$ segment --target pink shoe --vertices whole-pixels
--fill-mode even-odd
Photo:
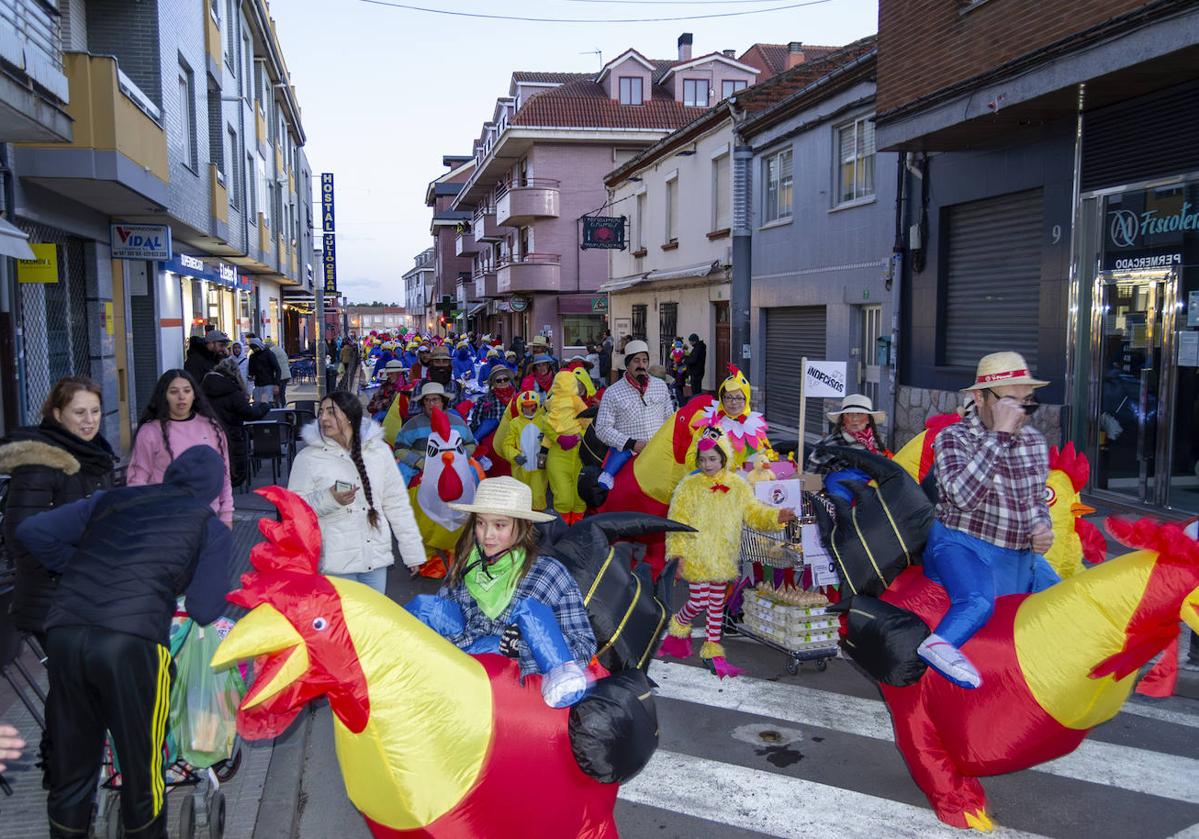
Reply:
[[[712,670],[719,678],[734,678],[742,674],[745,671],[728,663],[725,657],[719,656],[711,659],[711,664]]]
[[[678,637],[668,634],[663,640],[658,651],[658,655],[683,659],[692,656],[692,641],[690,637]]]

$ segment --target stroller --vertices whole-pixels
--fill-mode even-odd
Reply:
[[[182,839],[192,839],[199,830],[210,839],[220,839],[224,835],[226,804],[221,785],[235,777],[242,760],[241,742],[234,730],[234,713],[245,691],[244,675],[236,669],[214,674],[208,666],[214,648],[234,625],[225,617],[208,627],[198,626],[180,606],[172,622],[169,647],[177,671],[171,690],[171,708],[164,757],[167,797],[178,802],[174,835]],[[124,835],[120,806],[121,777],[118,757],[107,741],[102,769],[95,836],[113,839]]]

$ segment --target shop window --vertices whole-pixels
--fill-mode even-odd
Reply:
[[[838,203],[845,203],[874,196],[875,191],[875,136],[873,119],[869,117],[862,117],[837,129],[838,147]]]
[[[604,327],[604,319],[602,315],[564,315],[562,318],[563,346],[585,346],[591,343],[597,343],[601,340]]]

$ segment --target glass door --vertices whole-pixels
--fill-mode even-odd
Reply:
[[[1095,490],[1111,493],[1137,504],[1163,506],[1168,503],[1175,374],[1173,334],[1177,292],[1173,273],[1120,273],[1104,272],[1096,279],[1092,324],[1093,347],[1092,452]]]

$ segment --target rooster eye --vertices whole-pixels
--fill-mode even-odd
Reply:
[[[1045,486],[1045,502],[1048,506],[1052,506],[1056,500],[1056,492],[1051,486]]]
[[[322,632],[327,628],[328,624],[327,620],[322,617],[317,617],[312,622],[312,626],[315,631]]]

